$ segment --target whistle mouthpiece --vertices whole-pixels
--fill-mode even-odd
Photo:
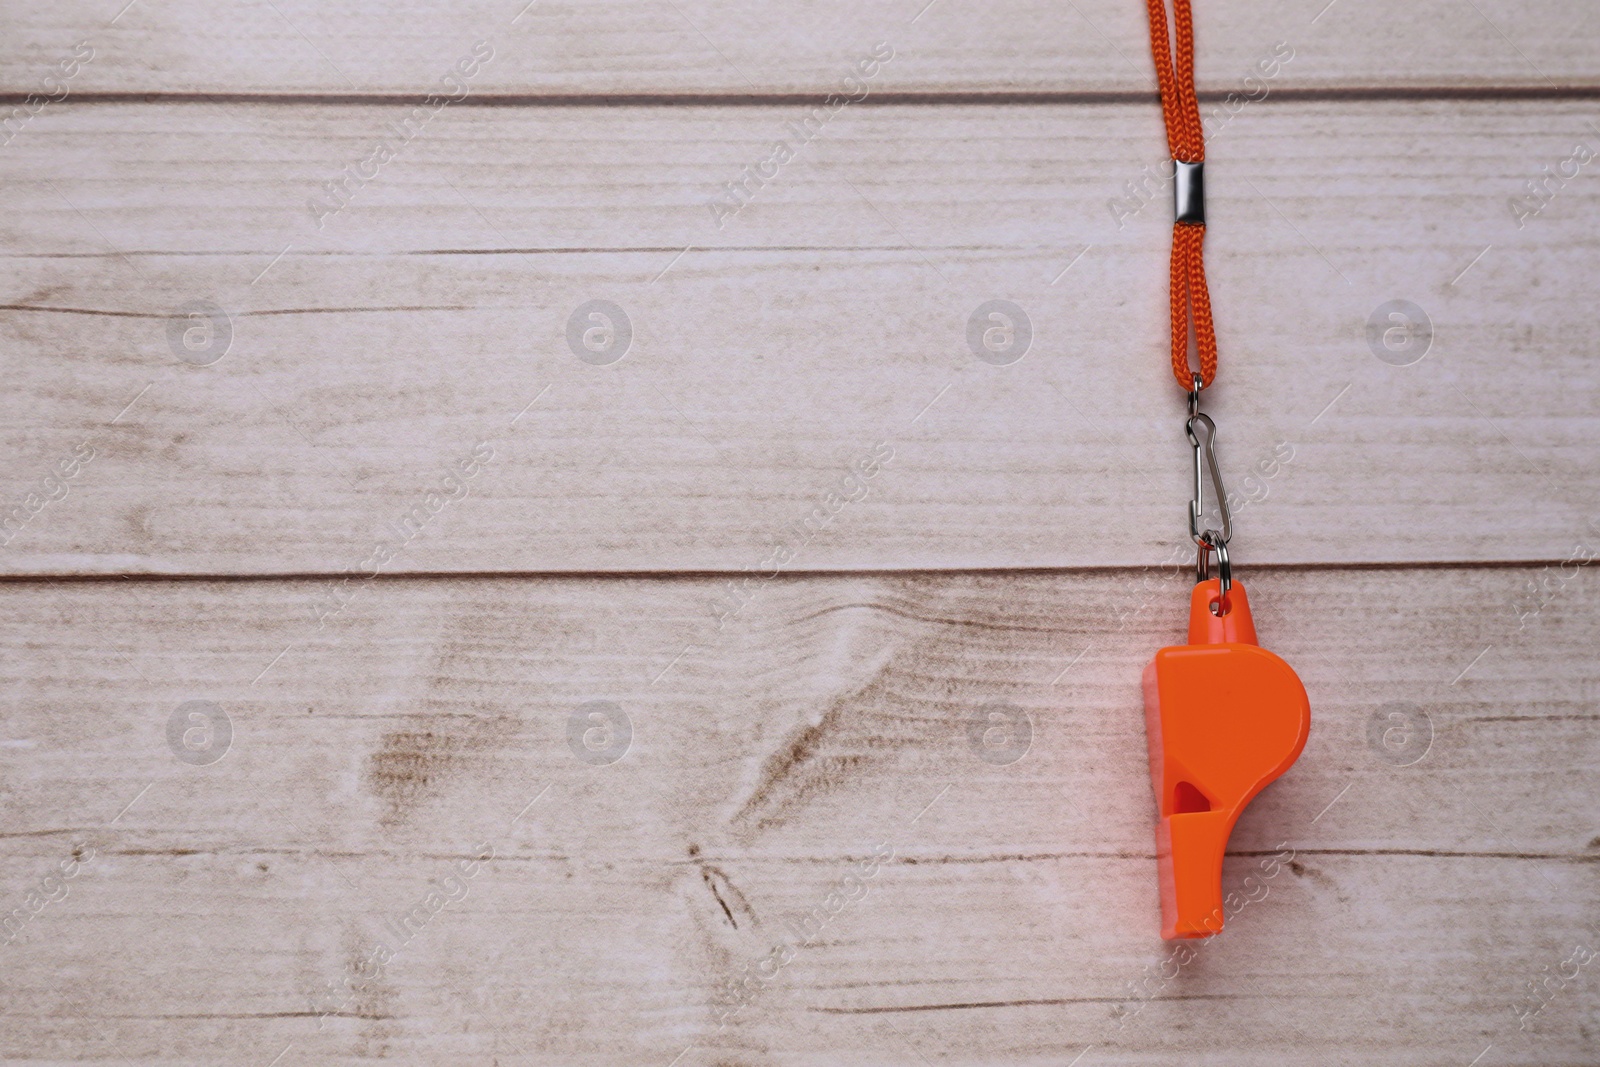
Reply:
[[[1163,939],[1204,938],[1223,929],[1222,864],[1231,830],[1248,802],[1296,761],[1309,735],[1309,699],[1297,675],[1282,659],[1258,646],[1244,586],[1235,581],[1223,602],[1218,579],[1198,583],[1191,598],[1189,644],[1159,649],[1142,675],[1151,772],[1158,808],[1156,833]]]

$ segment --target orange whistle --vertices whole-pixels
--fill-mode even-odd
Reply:
[[[1307,741],[1310,722],[1309,700],[1297,675],[1283,659],[1259,647],[1243,585],[1233,582],[1224,615],[1213,614],[1212,605],[1221,597],[1219,579],[1198,583],[1192,595],[1188,645],[1160,648],[1142,676],[1151,772],[1159,813],[1156,832],[1163,938],[1203,938],[1221,931],[1224,917],[1221,881],[1224,854],[1233,825],[1249,801],[1293,764]]]

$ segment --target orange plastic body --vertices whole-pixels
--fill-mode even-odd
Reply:
[[[1297,675],[1282,659],[1258,646],[1245,589],[1237,581],[1231,586],[1227,615],[1213,615],[1211,605],[1221,593],[1216,579],[1196,585],[1191,602],[1189,644],[1159,649],[1143,674],[1143,684],[1151,773],[1158,806],[1157,846],[1163,938],[1200,938],[1221,932],[1224,916],[1221,880],[1224,854],[1234,823],[1250,800],[1294,763],[1307,741],[1310,723],[1309,699]]]

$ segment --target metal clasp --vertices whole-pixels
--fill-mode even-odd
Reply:
[[[1175,223],[1205,225],[1205,207],[1203,169],[1203,162],[1187,162],[1174,160],[1174,213]]]
[[[1200,377],[1195,375],[1193,390],[1189,393],[1186,431],[1193,453],[1194,491],[1189,510],[1189,529],[1198,549],[1197,566],[1197,583],[1206,581],[1210,576],[1210,557],[1213,552],[1217,553],[1221,595],[1225,598],[1232,585],[1231,566],[1226,547],[1231,538],[1231,513],[1215,451],[1216,429],[1213,419],[1199,411]],[[1208,473],[1221,518],[1220,528],[1201,528],[1202,517],[1205,513],[1204,485]],[[1206,429],[1203,443],[1197,429],[1202,426]]]

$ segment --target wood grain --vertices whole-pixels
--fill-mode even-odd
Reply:
[[[1022,0],[980,5],[920,0],[873,6],[829,0],[771,8],[722,0],[600,0],[591,3],[470,0],[445,6],[410,0],[381,7],[288,0],[218,7],[198,1],[101,5],[75,1],[16,12],[0,50],[5,92],[31,93],[78,41],[89,40],[95,55],[66,86],[74,93],[421,95],[479,39],[493,39],[497,56],[473,82],[482,98],[518,96],[819,93],[833,90],[874,42],[889,41],[900,55],[881,81],[885,93],[1154,93],[1144,7],[1121,0]],[[1301,89],[1430,91],[1493,88],[1542,91],[1600,88],[1591,51],[1597,24],[1593,6],[1555,0],[1430,0],[1398,6],[1375,0],[1282,0],[1271,4],[1226,0],[1196,5],[1201,89],[1218,93],[1241,90],[1243,80],[1282,41],[1296,51],[1284,81]]]
[[[379,579],[319,631],[307,618],[312,581],[29,582],[0,585],[4,740],[0,753],[0,880],[11,908],[77,845],[94,849],[73,880],[5,945],[3,1055],[14,1062],[265,1063],[292,1045],[284,1062],[643,1062],[823,1064],[857,1048],[860,1062],[1063,1062],[1191,1064],[1195,1048],[1227,1048],[1231,1063],[1270,1064],[1309,1046],[1329,1062],[1465,1063],[1493,1041],[1496,1063],[1585,1064],[1592,1048],[1593,976],[1585,973],[1520,1034],[1513,1008],[1529,982],[1587,937],[1597,901],[1595,588],[1587,571],[1519,632],[1508,607],[1533,571],[1501,568],[1382,571],[1319,569],[1264,573],[1251,583],[1264,642],[1298,666],[1313,697],[1313,735],[1302,761],[1250,808],[1234,837],[1226,882],[1236,889],[1285,845],[1295,853],[1177,978],[1146,981],[1167,950],[1156,938],[1151,820],[1137,677],[1151,650],[1178,637],[1185,579],[1170,572],[779,579],[719,631],[711,617],[714,579]],[[876,845],[893,851],[856,899],[718,1029],[725,990]],[[318,1030],[319,995],[440,878],[487,843],[495,856]],[[232,720],[232,748],[207,767],[180,763],[167,746],[167,719],[188,700],[214,701]],[[632,746],[609,766],[575,759],[568,719],[589,700],[617,701],[632,721]],[[966,720],[996,700],[1026,711],[1033,731],[1026,752],[1009,764],[981,759]],[[1370,719],[1396,700],[1415,706],[1431,725],[1399,767],[1368,741]]]
[[[1190,461],[1165,356],[1168,207],[1143,5],[1125,1],[751,5],[702,0],[357,5],[64,2],[9,12],[1,39],[0,404],[0,1061],[23,1064],[891,1065],[1593,1065],[1600,962],[1551,986],[1576,951],[1600,951],[1600,664],[1593,298],[1599,263],[1592,159],[1557,179],[1597,139],[1596,7],[1553,0],[1205,0],[1197,13],[1211,180],[1209,266],[1224,360],[1213,412],[1259,631],[1306,681],[1315,725],[1301,761],[1246,810],[1225,866],[1229,929],[1186,959],[1160,941],[1139,673],[1155,648],[1180,639],[1192,560],[1183,523]],[[1025,358],[993,366],[969,346],[969,319],[996,298],[1022,306],[1033,333]],[[579,359],[580,306],[599,299],[625,309],[632,340],[613,365]],[[880,41],[894,55],[804,144],[795,129]],[[493,46],[448,108],[414,110],[482,40]],[[1382,345],[1394,300],[1423,308],[1412,351]],[[755,181],[782,138],[795,156]]]
[[[384,109],[65,105],[0,157],[15,206],[4,221],[0,323],[10,387],[0,402],[4,492],[13,508],[81,441],[97,457],[5,545],[9,572],[327,573],[355,567],[478,441],[497,457],[386,566],[397,572],[738,570],[763,566],[782,532],[824,502],[855,461],[883,442],[894,460],[785,566],[792,570],[1128,565],[1160,562],[1183,537],[1189,456],[1164,352],[1168,225],[1163,201],[1118,222],[1109,206],[1157,155],[1160,119],[1150,107],[884,108],[844,112],[741,213],[717,229],[705,202],[798,113],[789,108],[483,109],[446,113],[319,231],[303,204],[372,134]],[[1587,175],[1519,224],[1509,205],[1543,163],[1557,164],[1586,127],[1586,104],[1268,103],[1243,111],[1213,142],[1212,269],[1224,373],[1213,398],[1226,476],[1245,504],[1235,551],[1244,563],[1563,560],[1586,534],[1600,477],[1587,282],[1600,268]],[[996,296],[1020,303],[1033,323],[1032,349],[1010,367],[977,360],[965,338],[969,316]],[[619,303],[633,322],[632,349],[612,367],[578,361],[565,337],[569,316],[591,298]],[[1397,297],[1417,302],[1431,319],[1431,349],[1418,364],[1393,367],[1373,354],[1368,319]],[[188,300],[210,300],[231,312],[232,348],[210,367],[179,361],[170,330]]]

